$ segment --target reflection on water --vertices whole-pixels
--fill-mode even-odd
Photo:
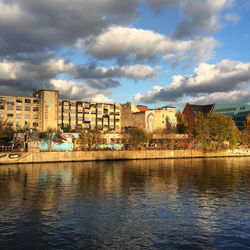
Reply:
[[[224,158],[222,159],[165,160],[99,162],[22,165],[10,165],[0,166],[0,248],[34,248],[38,249],[51,248],[57,249],[62,248],[85,248],[89,249],[104,248],[120,248],[125,249],[158,248],[162,249],[171,248],[236,248],[240,247],[245,248],[250,246],[249,204],[250,184],[250,158]]]

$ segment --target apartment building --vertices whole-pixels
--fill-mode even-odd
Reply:
[[[110,131],[114,131],[119,132],[120,130],[121,119],[120,110],[120,104],[100,103],[79,101],[65,100],[59,100],[58,125],[61,128],[66,128],[69,126],[73,128],[97,129],[104,132]]]
[[[7,122],[7,126],[11,126],[15,129],[23,128],[24,127],[35,128],[39,130],[41,130],[41,111],[40,98],[34,97],[14,96],[4,95],[0,95],[0,118]]]
[[[7,123],[15,129],[27,128],[36,129],[39,131],[46,131],[49,127],[65,129],[70,126],[72,129],[77,128],[96,128],[103,132],[108,131],[120,132],[121,122],[120,104],[101,103],[67,100],[63,100],[59,99],[59,91],[55,90],[41,90],[39,91],[33,91],[33,97],[16,96],[4,95],[0,95],[0,118],[7,121]]]

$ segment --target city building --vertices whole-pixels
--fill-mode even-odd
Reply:
[[[189,128],[191,131],[194,127],[195,122],[195,118],[199,112],[203,113],[204,114],[219,113],[224,115],[233,119],[236,125],[239,130],[243,130],[245,121],[248,114],[250,114],[250,105],[242,104],[220,104],[200,105],[194,105],[187,103],[183,111],[184,116],[189,125]]]
[[[121,119],[120,104],[112,103],[100,103],[81,101],[59,99],[59,91],[55,90],[42,90],[38,91],[33,91],[33,97],[0,95],[0,116],[2,119],[7,121],[7,124],[17,130],[23,128],[37,129],[39,131],[45,131],[49,128],[65,129],[72,128],[70,129],[79,128],[96,128],[103,132],[107,131],[116,132],[120,132],[121,124]]]
[[[170,130],[176,127],[175,107],[167,106],[155,109],[148,109],[147,107],[143,106],[136,106],[133,104],[129,102],[126,103],[121,105],[122,120],[121,124],[121,128],[123,131],[130,127],[138,127],[144,129],[146,132],[153,133],[156,131],[169,129]]]
[[[246,120],[247,115],[250,114],[250,105],[242,104],[215,104],[213,111],[214,113],[218,113],[223,114],[228,117],[231,117],[234,121],[236,125],[239,130],[243,130],[244,128],[244,124]]]
[[[188,124],[189,128],[189,130],[192,130],[194,127],[195,123],[195,119],[198,113],[209,114],[211,114],[213,110],[214,106],[214,104],[204,105],[195,105],[187,103],[184,108],[183,113],[185,119]]]

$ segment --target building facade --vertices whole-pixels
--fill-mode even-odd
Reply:
[[[240,104],[239,105],[235,104],[215,104],[213,111],[214,113],[218,113],[223,114],[228,117],[230,117],[234,120],[235,124],[239,130],[243,130],[244,128],[244,124],[246,120],[246,118],[250,112],[250,105]]]
[[[49,128],[63,129],[70,128],[74,129],[89,128],[94,129],[96,128],[103,132],[109,131],[114,132],[120,132],[121,126],[121,112],[120,104],[112,103],[100,103],[79,101],[59,99],[59,91],[55,90],[41,90],[33,92],[33,97],[0,95],[0,117],[16,130],[24,128],[36,129],[41,132],[45,131]]]
[[[187,103],[184,108],[183,113],[185,121],[189,124],[188,125],[190,131],[193,130],[193,129],[195,125],[195,120],[198,113],[203,113],[204,115],[206,114],[210,114],[213,112],[214,104],[204,105],[195,105]]]
[[[126,104],[122,104],[121,106],[122,112],[122,121],[121,126],[122,130],[126,130],[126,128],[133,127],[138,127],[144,129],[146,132],[153,133],[158,130],[163,130],[175,128],[176,126],[175,107],[166,106],[161,108],[155,109],[149,109],[144,106],[142,110],[142,106],[136,106],[132,103],[128,102]]]
[[[189,128],[191,131],[194,127],[195,123],[195,119],[197,115],[199,112],[205,114],[217,113],[222,114],[228,117],[230,117],[234,120],[235,124],[239,130],[243,130],[247,115],[250,114],[250,105],[242,104],[221,104],[199,105],[194,105],[187,103],[183,111],[184,116],[186,121],[188,122]]]

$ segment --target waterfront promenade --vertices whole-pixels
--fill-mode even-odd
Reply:
[[[250,157],[250,149],[232,149],[234,150],[229,150],[217,152],[205,152],[194,150],[136,150],[132,151],[128,150],[124,151],[86,151],[64,152],[29,152],[7,153],[0,153],[0,164],[17,164],[34,163],[57,162],[69,162],[92,161],[122,160],[131,160],[154,159],[162,159],[195,158],[201,158],[224,157],[239,157],[246,156]]]

